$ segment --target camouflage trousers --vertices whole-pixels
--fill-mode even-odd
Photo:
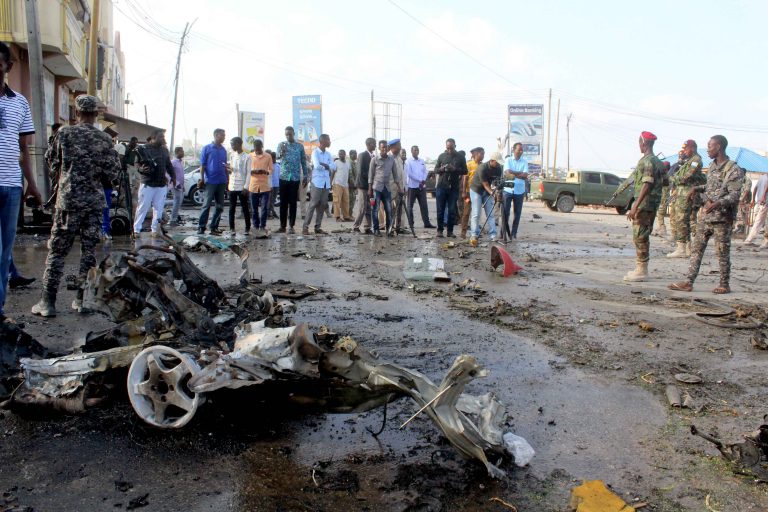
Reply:
[[[633,241],[636,248],[637,262],[648,262],[650,250],[650,238],[654,223],[655,218],[657,214],[656,211],[639,211],[636,217],[633,221]]]
[[[736,230],[741,229],[746,232],[746,227],[747,227],[751,211],[750,203],[739,203],[738,210],[738,218],[735,226]]]
[[[720,271],[720,286],[728,286],[730,278],[730,271],[731,267],[730,258],[731,239],[733,228],[733,221],[718,223],[709,223],[703,221],[699,223],[696,236],[692,243],[691,250],[691,258],[688,271],[687,279],[692,285],[695,280],[699,272],[701,263],[709,241],[714,235],[715,243],[715,253],[718,259]]]
[[[692,202],[683,197],[676,201],[672,210],[672,214],[671,223],[676,242],[686,243],[692,240],[696,234],[696,227],[699,208],[693,206]]]
[[[64,210],[57,209],[54,214],[53,225],[48,243],[49,250],[46,261],[46,266],[43,278],[43,290],[45,294],[55,297],[63,272],[65,259],[73,245],[75,237],[79,234],[81,241],[81,255],[79,271],[79,280],[83,281],[89,269],[96,266],[95,248],[100,239],[102,216],[102,209]]]
[[[664,219],[667,213],[667,205],[669,197],[669,187],[663,187],[662,190],[661,202],[656,214],[656,219],[659,227],[665,226],[665,221]]]

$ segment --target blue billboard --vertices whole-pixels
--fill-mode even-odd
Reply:
[[[318,146],[319,137],[322,132],[322,99],[321,95],[306,95],[302,96],[293,96],[293,125],[296,136],[296,140],[304,145],[306,151],[310,152],[313,148]]]

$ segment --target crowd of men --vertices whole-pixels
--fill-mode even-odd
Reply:
[[[332,214],[337,222],[352,222],[352,231],[380,237],[414,232],[416,202],[424,229],[436,229],[436,236],[456,238],[456,225],[473,246],[484,232],[493,241],[517,238],[523,203],[528,191],[528,165],[519,142],[508,157],[495,150],[486,161],[483,147],[471,149],[469,161],[451,137],[435,163],[436,224],[431,223],[427,201],[428,170],[417,145],[410,148],[410,158],[398,139],[387,141],[368,138],[360,154],[353,150],[331,154],[331,137],[323,133],[309,158],[290,125],[275,152],[264,149],[262,140],[255,140],[249,153],[240,137],[230,139],[231,153],[225,149],[226,131],[215,129],[212,142],[202,149],[199,186],[205,197],[197,223],[197,233],[218,235],[226,195],[229,201],[229,231],[235,235],[238,204],[242,213],[245,232],[267,235],[267,217],[274,211],[275,191],[280,191],[279,233],[295,233],[298,205],[302,203],[302,235],[323,235],[323,216]],[[77,279],[80,290],[71,307],[82,311],[82,287],[88,270],[96,265],[95,248],[101,238],[111,238],[109,213],[113,186],[121,187],[129,212],[136,203],[132,232],[139,236],[151,211],[150,236],[160,236],[169,186],[174,195],[168,228],[180,225],[180,209],[184,194],[184,150],[177,146],[171,158],[163,130],[155,129],[144,145],[134,138],[126,145],[116,143],[117,132],[96,128],[98,98],[82,94],[76,98],[77,125],[55,127],[46,156],[54,191],[46,204],[53,207],[53,221],[40,298],[31,311],[43,317],[56,316],[55,302],[66,258],[77,236],[81,242],[81,258]],[[708,241],[713,238],[720,267],[720,282],[712,293],[730,293],[730,247],[735,223],[746,233],[745,244],[753,244],[767,218],[768,174],[763,175],[754,192],[742,169],[726,155],[727,139],[717,134],[707,142],[707,155],[713,160],[705,176],[695,140],[685,141],[675,166],[667,167],[652,152],[657,136],[644,131],[638,140],[642,156],[633,173],[616,192],[634,186],[634,200],[627,216],[632,222],[637,267],[623,278],[628,281],[643,281],[649,277],[650,241],[654,223],[669,205],[676,248],[667,257],[691,259],[685,279],[668,285],[671,290],[692,291]],[[0,131],[0,318],[9,276],[22,285],[35,280],[20,276],[13,265],[12,250],[22,197],[43,205],[31,167],[26,137],[35,133],[27,100],[4,84],[5,75],[11,68],[9,48],[0,42],[0,113],[3,121]],[[749,210],[755,208],[755,220],[747,233]],[[500,220],[501,236],[497,231],[496,218]],[[761,247],[768,247],[767,235]],[[23,194],[23,178],[28,184]]]
[[[219,225],[227,189],[229,196],[229,232],[236,235],[235,221],[238,201],[241,206],[246,235],[250,234],[252,224],[258,235],[267,235],[266,222],[275,192],[279,192],[280,201],[278,233],[296,234],[297,213],[301,204],[302,235],[327,234],[322,226],[323,218],[332,215],[337,222],[353,222],[353,231],[379,236],[393,236],[415,231],[414,208],[417,202],[424,229],[435,229],[438,237],[455,237],[454,228],[459,225],[464,239],[471,219],[471,238],[476,241],[482,230],[479,224],[481,208],[486,212],[490,240],[496,240],[495,216],[509,216],[514,203],[514,219],[508,238],[516,239],[528,175],[528,164],[520,144],[514,145],[514,154],[505,160],[498,151],[484,164],[484,148],[474,148],[468,163],[464,151],[457,151],[455,141],[448,138],[445,152],[440,155],[435,166],[437,214],[436,226],[430,221],[426,186],[429,173],[425,161],[419,157],[419,146],[411,146],[410,158],[398,139],[387,141],[368,138],[359,156],[356,150],[331,152],[331,140],[328,134],[320,135],[317,145],[308,157],[303,144],[296,141],[294,127],[285,128],[285,140],[278,144],[276,151],[264,150],[262,140],[254,140],[253,152],[245,153],[241,137],[230,139],[231,153],[228,159],[224,143],[226,135],[223,129],[215,129],[213,141],[202,149],[199,188],[206,192],[198,223],[198,234],[223,235]]]

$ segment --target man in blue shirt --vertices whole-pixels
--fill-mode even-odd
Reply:
[[[214,141],[203,147],[200,157],[201,167],[201,177],[198,185],[205,191],[206,195],[199,219],[198,228],[198,234],[203,234],[208,221],[211,204],[215,199],[215,211],[210,224],[210,233],[214,235],[221,235],[218,226],[224,207],[224,200],[228,179],[229,166],[227,152],[223,145],[226,136],[225,130],[218,128],[213,133]]]
[[[295,141],[295,134],[293,126],[287,126],[285,130],[286,141],[279,143],[277,150],[277,159],[280,164],[279,188],[280,194],[280,228],[277,233],[285,233],[287,224],[289,227],[289,233],[293,235],[296,217],[296,213],[302,179],[306,180],[308,173],[305,150],[303,145]]]
[[[523,148],[522,143],[516,142],[513,147],[513,156],[507,158],[504,168],[505,185],[513,180],[513,186],[505,186],[503,194],[503,214],[508,223],[511,206],[514,205],[514,218],[510,235],[512,239],[516,239],[518,228],[520,221],[526,189],[526,183],[528,176],[528,161],[522,156],[523,152]]]
[[[314,230],[315,234],[327,234],[321,228],[323,215],[328,205],[328,194],[331,187],[330,172],[336,170],[336,165],[330,153],[326,149],[330,147],[331,143],[330,137],[326,134],[322,134],[319,139],[319,147],[313,150],[311,161],[312,163],[312,173],[310,191],[310,197],[307,214],[303,226],[303,235],[309,235],[309,225],[315,212],[317,216]],[[304,177],[304,185],[306,186],[308,178]]]

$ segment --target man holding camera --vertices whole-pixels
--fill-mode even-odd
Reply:
[[[487,216],[488,232],[491,242],[496,240],[496,227],[493,212],[495,199],[494,195],[498,193],[498,189],[502,176],[502,163],[503,157],[499,151],[492,153],[488,162],[480,164],[474,173],[470,186],[471,212],[471,238],[470,242],[474,247],[480,234],[480,212],[483,208]]]
[[[435,169],[437,176],[436,192],[437,212],[437,237],[443,237],[444,227],[447,231],[447,236],[453,238],[457,237],[453,232],[457,216],[457,203],[460,192],[461,177],[467,174],[466,160],[456,151],[455,139],[449,138],[446,142],[446,151],[438,157]],[[445,220],[446,209],[448,214],[447,224]]]
[[[162,218],[167,192],[168,177],[175,188],[176,182],[176,176],[166,144],[164,129],[154,129],[151,134],[151,143],[141,146],[138,150],[139,157],[138,161],[141,180],[139,191],[139,202],[136,213],[133,228],[135,236],[139,236],[145,219],[151,207],[152,217],[151,227],[152,237],[160,236],[159,224]]]
[[[81,95],[76,98],[76,108],[80,122],[76,125],[62,127],[46,156],[51,168],[52,182],[58,184],[52,230],[48,244],[49,250],[46,261],[41,300],[31,308],[31,313],[45,317],[56,316],[55,304],[58,287],[63,271],[65,258],[72,247],[75,237],[79,235],[81,240],[81,256],[78,280],[82,284],[89,269],[96,266],[95,248],[100,239],[102,212],[105,205],[102,178],[111,181],[115,180],[120,169],[120,164],[110,136],[94,126],[97,116],[97,98],[89,95]],[[73,309],[80,311],[82,307],[82,288],[72,305]]]

